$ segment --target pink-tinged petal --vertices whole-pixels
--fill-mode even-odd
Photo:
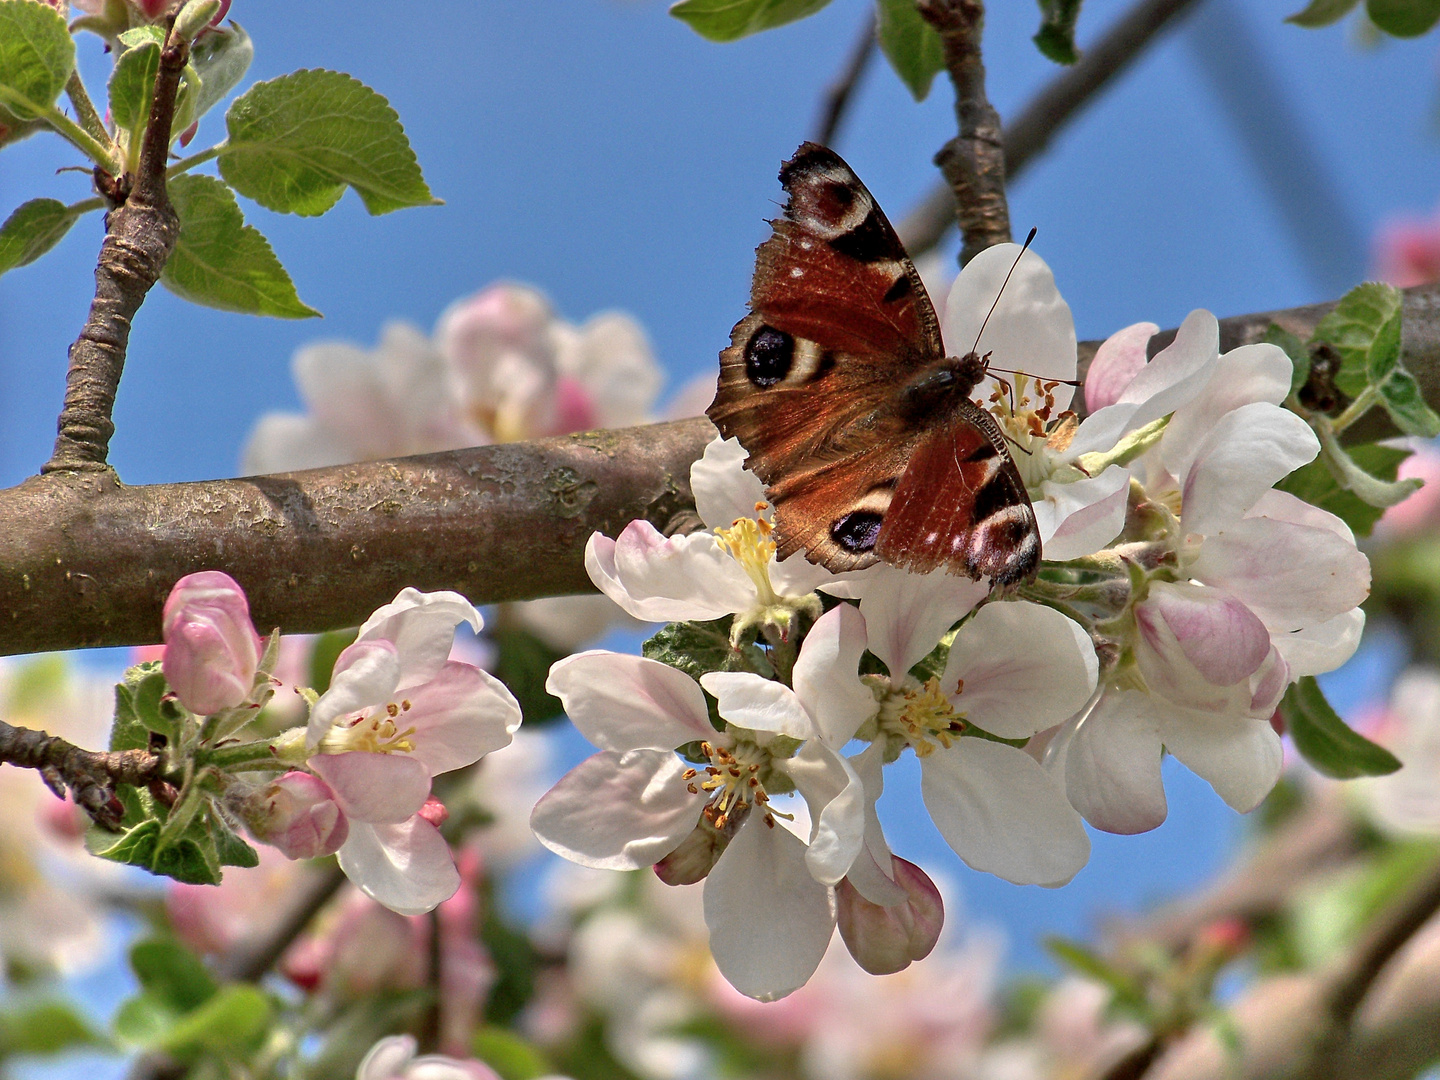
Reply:
[[[1294,679],[1306,675],[1316,675],[1336,669],[1353,655],[1359,645],[1365,623],[1365,614],[1359,607],[1317,625],[1313,625],[1304,629],[1273,636],[1273,645],[1286,661]]]
[[[1294,413],[1262,401],[1238,408],[1224,415],[1202,442],[1194,455],[1190,472],[1182,480],[1182,525],[1187,533],[1211,535],[1243,517],[1277,481],[1315,458],[1319,451],[1319,441],[1307,423]]]
[[[927,808],[945,840],[967,865],[1017,884],[1064,885],[1087,863],[1091,847],[1080,817],[1045,770],[1020,749],[978,738],[961,738],[952,748],[937,750],[922,759],[922,795]]]
[[[1048,560],[1065,561],[1092,554],[1102,549],[1118,536],[1125,524],[1130,478],[1129,471],[1118,465],[1111,465],[1099,475],[1069,483],[1043,482],[1041,486],[1042,499],[1034,505],[1042,543],[1043,557]]]
[[[509,745],[522,720],[521,708],[507,687],[499,679],[471,665],[452,661],[445,664],[433,679],[404,695],[412,707],[394,720],[399,728],[414,727],[412,756],[425,765],[432,776],[467,766],[484,755]]]
[[[702,457],[691,466],[690,479],[697,512],[709,530],[728,528],[737,518],[756,517],[756,504],[766,502],[764,487],[759,478],[744,468],[748,453],[737,439],[724,439],[717,436],[706,447]],[[706,405],[714,395],[715,383],[710,378]]]
[[[1204,440],[1226,414],[1244,406],[1260,402],[1278,406],[1290,392],[1293,366],[1289,358],[1277,345],[1261,343],[1242,347],[1220,356],[1212,367],[1206,384],[1196,396],[1175,410],[1160,443],[1161,456],[1167,469],[1178,478],[1186,476]]]
[[[693,678],[663,663],[638,656],[597,650],[569,656],[553,664],[546,682],[547,691],[561,700],[569,717],[578,730],[598,748],[621,751],[640,748],[667,751],[692,741],[715,737],[703,693]]]
[[[1280,651],[1273,646],[1260,670],[1250,679],[1251,693],[1248,716],[1260,718],[1270,718],[1278,706],[1294,676]]]
[[[1044,380],[1074,380],[1076,373],[1076,341],[1072,313],[1056,287],[1052,271],[1032,248],[1016,263],[1022,247],[1015,244],[999,244],[977,254],[960,272],[946,300],[943,321],[943,336],[948,355],[962,356],[973,350],[983,356],[990,352],[995,366],[1020,370]],[[1063,384],[1055,388],[1056,408],[1065,410],[1073,397],[1073,388]],[[989,379],[976,389],[975,399],[982,400],[994,389]]]
[[[207,715],[238,706],[249,698],[263,647],[251,620],[247,598],[242,588],[228,575],[219,571],[203,571],[181,577],[171,589],[162,612],[162,632],[166,644],[162,664],[164,675],[184,706],[196,715]]]
[[[667,538],[642,519],[630,523],[617,538],[614,553],[614,574],[624,592],[611,597],[632,615],[654,621],[708,620],[744,610],[755,602],[755,586],[740,565],[719,547],[713,536],[705,531]]]
[[[625,752],[605,751],[591,756],[567,773],[536,805],[531,817],[531,828],[544,846],[575,863],[599,869],[630,870],[651,866],[673,851],[692,831],[709,796],[707,792],[690,793],[683,778],[688,766],[670,751],[636,750]]]
[[[844,877],[861,852],[866,826],[866,792],[863,784],[848,761],[820,740],[809,740],[784,766],[809,807],[812,827],[805,859],[812,875],[823,884],[834,885]]]
[[[314,772],[328,783],[341,810],[351,819],[368,823],[395,824],[403,822],[419,811],[430,794],[431,776],[422,763],[406,755],[363,752],[316,754],[306,763]]]
[[[843,939],[852,956],[864,971],[877,975],[890,974],[902,970],[914,961],[922,959],[932,951],[943,927],[943,899],[933,882],[918,866],[895,857],[892,861],[897,881],[901,882],[907,895],[906,902],[890,906],[878,905],[866,900],[849,880],[842,881],[837,889],[837,922]]]
[[[893,856],[887,843],[875,809],[878,799],[883,792],[883,766],[885,745],[883,740],[879,739],[849,761],[864,787],[866,801],[864,846],[847,874],[847,878],[865,900],[883,906],[891,906],[906,901],[907,893],[894,879]]]
[[[393,644],[382,640],[355,642],[343,651],[337,659],[329,687],[312,708],[307,725],[307,745],[314,749],[337,722],[361,711],[390,700],[399,682],[402,672],[400,658]]]
[[[882,660],[894,677],[900,677],[931,651],[950,628],[989,594],[989,584],[945,573],[916,574],[889,566],[878,565],[866,571],[864,579],[854,579],[837,588],[825,590],[835,595],[850,594],[861,598],[860,613],[865,619],[869,650]]]
[[[1064,721],[1085,705],[1096,687],[1099,666],[1093,645],[1081,626],[1053,609],[1021,600],[987,604],[957,632],[940,686],[967,719],[986,731],[1004,738],[1025,738]],[[957,684],[964,688],[956,695]]]
[[[711,872],[704,888],[704,915],[710,931],[710,949],[722,974],[739,992],[762,1001],[774,1001],[803,986],[816,969],[832,937],[835,917],[829,889],[815,880],[805,865],[805,845],[784,827],[767,825],[761,815],[751,815]]]
[[[1238,598],[1273,632],[1289,632],[1328,620],[1361,604],[1369,594],[1371,577],[1368,559],[1354,544],[1329,530],[1254,516],[1229,525],[1217,534],[1207,537],[1189,571],[1192,577]]]
[[[1160,330],[1155,323],[1141,322],[1121,329],[1105,340],[1097,350],[1086,373],[1084,388],[1084,394],[1087,413],[1094,413],[1099,409],[1116,403],[1127,386],[1148,363],[1147,346],[1150,338]]]
[[[1142,673],[1153,690],[1171,681],[1187,679],[1186,663],[1208,683],[1217,687],[1233,686],[1256,672],[1270,651],[1270,636],[1264,624],[1243,602],[1221,590],[1185,583],[1154,582],[1147,598],[1133,609],[1142,640],[1150,651],[1136,650]],[[1172,673],[1162,673],[1155,664],[1167,665],[1177,670]]]
[[[1128,835],[1150,831],[1165,822],[1167,803],[1161,777],[1162,747],[1156,714],[1169,706],[1146,693],[1109,691],[1069,733],[1060,736],[1065,790],[1070,802],[1092,826],[1108,832]]]
[[[448,845],[436,828],[417,816],[399,824],[375,824],[352,822],[350,836],[338,853],[340,867],[354,884],[374,900],[401,915],[422,915],[450,898],[460,887],[460,878]]]
[[[769,571],[772,583],[777,593],[783,596],[802,596],[815,591],[819,588],[836,580],[836,576],[823,567],[810,562],[803,552],[798,552],[784,559],[770,564]]]
[[[288,859],[314,858],[334,854],[348,837],[348,823],[328,785],[316,776],[301,771],[290,771],[273,780],[245,802],[241,812],[247,827],[256,840],[276,846]]]
[[[413,1036],[399,1035],[380,1039],[366,1054],[357,1070],[356,1080],[395,1080],[402,1075],[404,1068],[415,1055],[418,1045]]]
[[[408,1066],[402,1080],[501,1080],[500,1075],[485,1063],[473,1058],[460,1059],[437,1054],[417,1057]],[[494,974],[488,956],[484,961],[485,967],[483,975],[487,989]]]
[[[1306,501],[1286,491],[1275,489],[1268,489],[1245,515],[1247,519],[1264,518],[1328,531],[1353,546],[1355,542],[1353,531],[1341,518]]]
[[[400,657],[402,671],[401,688],[430,681],[447,660],[453,644],[455,628],[463,621],[478,633],[484,624],[481,616],[471,603],[458,593],[447,591],[425,593],[413,588],[404,588],[394,601],[377,609],[361,627],[357,641],[382,640],[392,642]]]
[[[783,684],[751,673],[737,672],[710,672],[701,676],[701,685],[718,700],[718,711],[724,719],[741,728],[785,735],[802,740],[817,737],[820,733],[814,721],[793,690]]]
[[[843,747],[862,724],[877,713],[878,703],[869,687],[860,680],[858,673],[859,662],[867,644],[866,620],[854,606],[843,603],[818,619],[806,636],[793,670],[792,682],[796,695],[814,720],[820,734],[836,748]]]
[[[1283,763],[1283,753],[1280,737],[1267,720],[1182,709],[1168,710],[1160,715],[1160,733],[1168,751],[1195,773],[1210,783],[1223,800],[1238,812],[1247,813],[1260,804],[1278,780]]]

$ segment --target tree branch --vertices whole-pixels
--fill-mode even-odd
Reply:
[[[1004,127],[1003,138],[1006,181],[1012,183],[1024,167],[1045,149],[1055,134],[1076,115],[1157,36],[1172,20],[1193,5],[1196,0],[1140,0],[1082,53],[1079,60],[1054,78]],[[940,182],[896,228],[912,258],[934,247],[956,222],[954,194],[949,184]]]
[[[42,473],[107,470],[108,443],[114,431],[112,411],[125,359],[132,319],[158,278],[178,239],[179,220],[167,196],[165,177],[172,122],[181,75],[189,57],[189,42],[171,32],[161,52],[148,121],[143,135],[136,173],[118,179],[96,170],[97,187],[116,205],[106,217],[106,235],[97,261],[95,296],[85,325],[70,351],[64,403],[58,422],[58,433],[51,459],[42,467]]]
[[[277,962],[346,881],[346,877],[337,865],[332,864],[309,874],[294,891],[281,918],[258,935],[238,943],[218,964],[217,972],[223,980],[258,982]]]
[[[956,93],[955,110],[960,133],[936,154],[935,162],[942,170],[951,189],[963,239],[960,259],[962,266],[981,250],[1011,240],[1011,230],[1005,190],[1006,171],[1004,146],[999,117],[987,98],[981,48],[985,8],[980,0],[916,0],[921,15],[937,30],[942,40],[946,64]]]
[[[113,789],[120,784],[142,786],[160,778],[165,768],[164,756],[138,749],[116,752],[95,752],[82,749],[62,738],[41,731],[13,726],[0,719],[0,762],[39,771],[52,791],[63,799],[67,787],[76,800],[98,823],[112,828],[117,827],[125,811]]]
[[[868,67],[877,43],[875,9],[869,8],[866,14],[859,34],[844,67],[828,87],[813,141],[828,146],[832,143],[859,81]]]

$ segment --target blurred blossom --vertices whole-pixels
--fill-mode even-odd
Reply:
[[[224,956],[243,940],[264,935],[284,916],[286,900],[310,871],[301,864],[292,861],[274,847],[263,845],[258,848],[259,864],[252,868],[227,867],[220,885],[193,885],[173,881],[167,884],[165,903],[171,929],[187,947],[203,955]]]
[[[1053,1080],[1064,1077],[1104,1076],[1122,1057],[1144,1044],[1149,1034],[1137,1021],[1116,1018],[1110,1013],[1111,989],[1096,982],[1072,976],[1060,980],[1045,996],[1026,1035],[998,1042],[984,1053],[975,1074],[981,1080]]]
[[[1418,665],[1404,672],[1393,687],[1388,707],[1366,725],[1367,734],[1395,754],[1404,767],[1391,775],[1365,779],[1354,784],[1354,791],[1380,826],[1401,834],[1440,835],[1440,669]]]
[[[383,1038],[371,1048],[362,1061],[356,1073],[356,1080],[500,1080],[499,1075],[482,1062],[474,1059],[459,1059],[442,1055],[416,1056],[417,1042],[411,1035],[399,1035]]]
[[[1374,258],[1378,276],[1385,281],[1402,288],[1420,285],[1440,280],[1440,211],[1428,218],[1405,217],[1393,219],[1382,226],[1375,237]]]
[[[468,785],[468,798],[488,816],[486,824],[467,833],[465,843],[483,857],[487,871],[492,874],[504,872],[544,850],[530,829],[529,821],[534,805],[554,781],[551,737],[543,731],[521,726],[515,733],[511,744],[489,754],[474,771]]]
[[[412,919],[393,912],[355,890],[346,890],[338,904],[332,904],[320,918],[316,930],[298,941],[281,962],[282,973],[302,987],[322,993],[336,1002],[355,1001],[375,992],[416,989],[425,985],[428,962],[425,919]]]
[[[1431,441],[1417,440],[1403,440],[1415,452],[1399,464],[1397,479],[1420,479],[1424,485],[1396,505],[1385,510],[1375,528],[1375,535],[1384,538],[1402,538],[1435,531],[1440,522],[1440,451]]]
[[[172,588],[163,608],[162,631],[165,643],[163,666],[165,677],[185,708],[202,716],[237,707],[249,699],[264,645],[251,622],[247,598],[242,588],[229,575],[219,571],[204,571],[183,576]]]

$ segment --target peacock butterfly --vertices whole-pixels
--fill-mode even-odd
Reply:
[[[717,395],[706,413],[725,437],[735,437],[748,452],[747,467],[761,479],[773,508],[778,558],[803,550],[809,560],[837,573],[885,562],[917,573],[941,569],[1006,586],[1034,577],[1042,548],[1033,507],[998,423],[969,396],[986,375],[988,357],[946,357],[939,322],[916,269],[877,203],[848,165],[830,149],[807,141],[779,171],[788,199],[770,237],[758,249],[748,314],[732,330],[731,345],[721,353]]]

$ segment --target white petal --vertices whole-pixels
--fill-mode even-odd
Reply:
[[[767,826],[760,815],[750,816],[709,875],[704,888],[704,909],[712,954],[722,974],[739,992],[763,1001],[778,1000],[803,985],[815,971],[832,938],[835,915],[830,890],[814,879],[805,865],[805,844],[784,828]]]
[[[888,907],[907,901],[909,893],[893,879],[893,858],[875,809],[878,799],[883,792],[883,758],[885,747],[884,740],[879,739],[849,761],[863,785],[866,799],[864,845],[847,875],[861,896],[872,903]]]
[[[772,583],[777,593],[783,596],[802,596],[836,580],[836,576],[823,567],[810,562],[803,552],[798,552],[782,560],[770,563],[769,568]]]
[[[361,627],[357,641],[382,640],[393,642],[399,654],[402,672],[400,688],[429,681],[447,661],[454,641],[454,629],[464,621],[477,633],[483,628],[483,620],[472,604],[458,593],[449,591],[425,593],[407,586],[392,602],[377,609]]]
[[[806,636],[793,670],[792,682],[797,696],[815,722],[821,735],[836,748],[843,747],[862,724],[876,714],[879,707],[874,695],[858,676],[859,661],[867,645],[866,620],[854,606],[843,603],[819,618]]]
[[[1161,777],[1162,747],[1156,714],[1168,706],[1144,693],[1110,691],[1069,735],[1064,750],[1064,778],[1068,800],[1092,826],[1116,834],[1135,834],[1157,828],[1166,819],[1167,805]]]
[[[352,821],[347,840],[338,853],[339,864],[351,881],[377,902],[402,915],[423,915],[451,897],[459,889],[460,879],[448,845],[435,827],[417,815],[402,824],[376,825]]]
[[[1273,645],[1289,665],[1292,677],[1321,674],[1335,669],[1348,660],[1358,648],[1365,623],[1365,612],[1358,608],[1327,621],[1298,631],[1273,635]]]
[[[756,587],[739,564],[719,547],[713,535],[703,531],[667,539],[648,522],[642,519],[631,522],[617,538],[613,552],[615,578],[622,591],[608,594],[632,615],[654,621],[703,621],[746,610],[756,599]]]
[[[670,750],[692,741],[714,737],[716,733],[709,721],[708,709],[699,685],[688,675],[668,665],[639,656],[596,650],[568,656],[553,664],[546,682],[547,691],[561,700],[574,726],[597,747],[609,750],[651,749]]]
[[[1161,441],[1161,455],[1167,469],[1178,478],[1186,475],[1204,439],[1227,413],[1249,404],[1263,402],[1278,406],[1290,392],[1293,364],[1277,345],[1261,343],[1238,348],[1219,357],[1211,369],[1208,381],[1198,395],[1175,410]]]
[[[351,452],[336,436],[310,416],[271,412],[262,416],[253,428],[242,453],[241,467],[242,475],[254,476],[341,464],[351,460]]]
[[[922,759],[922,794],[927,808],[946,841],[969,866],[1019,884],[1037,884],[1053,887],[1067,883],[1087,862],[1091,847],[1080,817],[1045,770],[1022,750],[969,736],[948,749],[937,750]]]
[[[1077,623],[1052,609],[1024,601],[989,603],[961,628],[955,637],[940,687],[967,719],[986,731],[1004,738],[1025,738],[1064,721],[1085,705],[1096,686],[1099,664],[1089,636]],[[954,687],[963,679],[963,691],[956,697]]]
[[[432,681],[412,689],[406,696],[412,708],[397,719],[397,725],[414,727],[412,755],[434,775],[465,767],[487,754],[508,745],[523,719],[520,706],[505,684],[489,673],[468,664],[448,661]]]
[[[595,426],[606,428],[626,427],[645,423],[652,418],[651,410],[665,376],[656,362],[645,330],[629,316],[618,312],[603,312],[589,318],[580,328],[573,347],[561,350],[556,364],[562,372],[582,379],[593,405]]]
[[[869,650],[885,663],[893,677],[899,678],[934,648],[953,625],[976,606],[989,592],[989,582],[978,582],[946,573],[917,574],[881,564],[865,571],[865,577],[853,579],[840,588],[825,590],[836,595],[847,593],[861,597],[860,614],[864,616]]]
[[[689,793],[683,776],[688,766],[670,751],[636,750],[623,753],[606,751],[592,755],[569,772],[538,801],[531,816],[531,828],[544,846],[575,863],[599,869],[630,870],[651,866],[674,850],[696,825],[709,793]]]
[[[1092,554],[1102,549],[1118,536],[1125,523],[1130,476],[1126,468],[1112,464],[1099,475],[1068,483],[1045,481],[1041,486],[1042,499],[1034,504],[1045,560],[1064,561]]]
[[[982,355],[993,352],[992,361],[998,367],[1017,369],[1041,379],[1074,380],[1076,373],[1076,339],[1071,311],[1059,293],[1050,268],[1032,248],[1015,264],[1021,245],[1000,243],[975,255],[961,271],[949,293],[944,312],[943,335],[948,354],[961,357],[973,350]],[[1068,407],[1074,388],[1063,384],[1055,388],[1055,405],[1060,411]],[[987,398],[993,387],[987,379],[974,393],[976,401]],[[976,342],[983,323],[984,331]]]
[[[413,1036],[400,1035],[381,1038],[366,1054],[357,1070],[356,1080],[394,1080],[402,1075],[404,1067],[415,1055],[418,1043]]]
[[[1232,522],[1240,520],[1275,482],[1312,460],[1320,452],[1318,439],[1305,421],[1292,412],[1262,401],[1235,409],[1222,417],[1196,451],[1190,471],[1182,480],[1182,524],[1187,533],[1213,534]]]
[[[866,825],[866,798],[864,785],[847,760],[819,740],[810,740],[786,764],[786,769],[809,806],[812,826],[805,860],[816,880],[827,885],[835,885],[841,880],[861,853]]]
[[[683,621],[690,618],[705,619],[713,617],[708,608],[688,600],[659,597],[633,598],[618,577],[615,563],[616,541],[596,531],[588,540],[585,551],[585,564],[587,572],[592,581],[606,597],[633,618],[645,622]]]
[[[1351,545],[1355,545],[1355,538],[1352,530],[1341,518],[1308,502],[1286,491],[1272,488],[1264,492],[1247,513],[1247,519],[1261,517],[1330,531]]]
[[[1352,609],[1364,601],[1370,590],[1369,560],[1349,541],[1328,530],[1261,517],[1251,517],[1225,526],[1219,533],[1207,537],[1189,571],[1194,578],[1224,590],[1242,600],[1272,632],[1288,632],[1319,623]]]
[[[741,728],[786,735],[802,740],[817,737],[820,731],[795,692],[781,683],[747,672],[709,672],[701,676],[701,683],[707,691],[718,699],[718,711],[724,719]]]
[[[401,678],[401,660],[393,644],[385,641],[356,642],[343,651],[337,659],[329,688],[312,709],[307,725],[307,746],[313,749],[330,730],[336,720],[389,700]]]
[[[736,438],[724,439],[717,436],[706,447],[702,457],[691,466],[690,476],[697,512],[708,529],[728,528],[737,518],[756,516],[756,504],[766,502],[764,487],[759,478],[742,466],[749,454]]]
[[[1148,363],[1147,351],[1148,341],[1160,330],[1157,324],[1140,321],[1114,333],[1099,346],[1088,368],[1084,382],[1084,394],[1087,414],[1119,402],[1122,393],[1135,377]]]
[[[1178,709],[1160,714],[1160,733],[1168,751],[1199,776],[1208,781],[1225,802],[1238,812],[1246,813],[1258,806],[1278,781],[1283,762],[1282,744],[1278,735],[1267,720]]]

